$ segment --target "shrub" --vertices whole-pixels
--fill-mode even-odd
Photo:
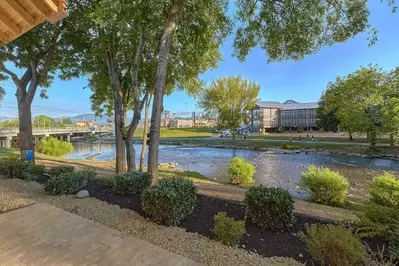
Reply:
[[[43,139],[38,143],[37,148],[39,152],[47,155],[59,157],[66,155],[72,152],[73,150],[73,146],[70,142],[61,141],[55,138],[51,137],[48,137]]]
[[[32,179],[31,170],[31,163],[26,161],[21,160],[19,156],[15,155],[16,156],[9,156],[2,159],[1,158],[0,165],[0,170],[3,175],[7,178],[16,178],[26,180]]]
[[[245,159],[236,157],[234,157],[231,161],[231,162],[228,169],[228,181],[229,183],[234,185],[238,185],[242,187],[246,187],[251,185],[255,182],[253,177],[256,171],[254,165],[250,163],[245,161]]]
[[[235,246],[239,241],[245,233],[245,221],[236,221],[232,218],[226,216],[226,212],[220,212],[214,216],[214,228],[212,231],[217,237],[217,239],[225,245],[231,246]]]
[[[190,214],[191,214],[196,204],[196,187],[190,180],[175,177],[175,178],[159,180],[159,182],[154,186],[145,190],[142,195],[142,202],[143,210],[152,217],[154,221],[168,225],[177,224],[184,218]]]
[[[300,149],[300,146],[297,144],[284,143],[281,145],[282,149],[292,150],[296,150]]]
[[[303,133],[304,132],[304,128],[302,126],[298,126],[297,129],[297,133]]]
[[[30,172],[33,174],[38,175],[43,175],[45,171],[45,166],[41,164],[31,164],[30,168]]]
[[[361,240],[354,236],[351,231],[348,230],[341,226],[331,225],[317,225],[313,224],[308,229],[306,234],[303,233],[300,235],[302,239],[306,244],[307,248],[313,259],[319,261],[322,265],[337,266],[348,266],[359,265],[366,253],[366,249]]]
[[[370,186],[371,190],[370,195],[371,193],[371,200],[376,203],[386,206],[393,207],[399,207],[399,180],[395,178],[395,176],[386,172],[385,173],[377,177],[372,181]]]
[[[97,177],[97,173],[93,170],[89,168],[84,168],[79,170],[76,172],[82,173],[80,174],[86,175],[87,179],[89,182],[93,182],[96,178]]]
[[[80,171],[75,172],[65,172],[59,175],[53,176],[48,180],[46,185],[45,190],[51,194],[55,195],[66,194],[72,194],[79,191],[82,188],[87,185],[88,180],[87,179],[87,175]]]
[[[369,203],[364,206],[362,213],[357,216],[359,216],[359,220],[356,226],[357,227],[356,232],[357,235],[362,238],[373,238],[377,236],[382,237],[388,238],[393,232],[399,229],[399,212],[392,208],[379,205],[373,203]]]
[[[345,203],[347,190],[348,192],[349,185],[348,181],[341,175],[337,172],[331,170],[327,168],[319,167],[321,168],[311,165],[306,172],[302,173],[301,185],[305,188],[309,190],[311,194],[310,199],[315,202],[329,205],[334,206],[341,206]]]
[[[106,187],[113,188],[115,185],[115,177],[106,177],[104,180],[104,186]]]
[[[396,259],[399,259],[399,229],[395,231],[389,239],[389,243],[388,250],[390,255]]]
[[[114,184],[114,190],[120,194],[125,195],[125,194],[130,195],[136,193],[142,193],[144,189],[145,189],[151,186],[152,176],[152,175],[147,172],[138,172],[134,171],[136,172],[131,172],[117,176],[115,177]]]
[[[65,173],[70,173],[74,172],[74,167],[72,166],[55,166],[57,167],[52,167],[49,171],[50,176],[53,177],[58,176]]]
[[[286,227],[292,223],[293,216],[294,200],[287,190],[280,188],[267,188],[269,187],[259,186],[250,187],[245,194],[245,202],[247,206],[246,211],[247,215],[252,218],[252,221],[263,228],[276,229]]]

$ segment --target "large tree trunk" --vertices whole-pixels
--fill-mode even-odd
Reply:
[[[126,164],[125,160],[126,158],[125,143],[123,139],[123,135],[121,131],[121,123],[124,118],[122,117],[120,112],[117,112],[117,103],[116,105],[114,101],[115,115],[115,134],[116,154],[116,163],[115,168],[116,174],[121,174],[126,172]]]
[[[127,162],[128,172],[131,172],[136,171],[135,154],[135,149],[133,145],[133,136],[129,136],[129,137],[125,139],[126,154]]]
[[[154,185],[157,181],[158,177],[158,158],[160,135],[161,113],[163,104],[164,88],[166,81],[168,57],[171,43],[171,39],[180,15],[183,10],[186,0],[175,0],[169,12],[168,18],[166,22],[160,45],[156,75],[156,80],[154,94],[154,98],[151,121],[150,134],[150,140],[148,160],[148,171],[152,174],[153,178],[152,184]]]
[[[29,99],[25,98],[26,99],[18,99],[18,103],[19,123],[19,135],[20,143],[21,157],[22,155],[22,151],[31,150],[32,150],[34,155],[34,148],[32,128],[32,126],[31,101],[30,103]],[[33,163],[35,158],[33,155]]]
[[[392,132],[390,135],[390,147],[393,148],[395,147],[395,140],[394,135]]]
[[[377,133],[375,129],[371,129],[369,132],[370,147],[373,149],[377,148],[376,147],[377,141]]]
[[[349,130],[348,134],[349,132],[349,139],[352,140],[353,140],[353,136],[351,131]]]
[[[140,162],[139,171],[142,172],[144,171],[144,166],[145,152],[147,144],[147,139],[148,123],[149,109],[152,97],[151,95],[147,100],[146,102],[145,111],[145,116],[143,133],[142,150],[141,148]]]

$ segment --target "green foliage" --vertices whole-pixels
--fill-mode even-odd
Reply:
[[[301,147],[297,144],[287,143],[283,143],[281,146],[282,149],[291,150],[299,150],[300,148]]]
[[[34,126],[40,128],[44,128],[53,127],[57,125],[57,123],[50,117],[43,115],[39,115],[38,117],[37,115],[33,121]]]
[[[217,239],[225,245],[231,246],[235,246],[239,241],[245,233],[245,221],[236,221],[232,218],[226,216],[226,212],[220,212],[214,216],[214,228],[212,231],[217,237]]]
[[[393,207],[399,207],[399,180],[393,175],[389,173],[385,172],[385,173],[374,178],[370,185],[371,200],[376,203],[386,206]]]
[[[324,94],[323,94],[318,104],[318,107],[316,111],[316,122],[319,128],[320,128],[320,132],[328,131],[337,132],[339,127],[340,121],[336,116],[336,109],[332,109],[328,111],[324,110],[326,109],[325,104],[324,98]]]
[[[52,167],[49,171],[49,175],[52,177],[58,176],[65,173],[71,173],[75,171],[74,167],[72,166],[55,166],[57,167]]]
[[[220,78],[212,82],[212,84],[206,90],[201,93],[198,106],[203,109],[208,113],[217,113],[219,121],[218,122],[220,127],[231,129],[239,127],[242,120],[246,119],[247,111],[256,105],[257,100],[260,88],[258,84],[244,79],[240,76],[235,77],[231,75],[230,77]]]
[[[13,120],[9,120],[1,122],[0,123],[0,128],[18,128],[19,126],[19,120],[17,119]]]
[[[152,175],[147,172],[140,172],[134,171],[136,172],[129,172],[115,177],[114,180],[114,187],[115,191],[123,195],[128,195],[137,193],[141,193],[147,188],[151,186],[152,176]]]
[[[283,133],[284,131],[284,127],[280,125],[279,125],[276,130],[278,134],[279,133]]]
[[[172,178],[170,179],[165,179],[159,180],[157,184],[154,186],[145,190],[142,195],[142,206],[144,211],[151,216],[154,221],[168,225],[176,225],[183,219],[190,214],[191,214],[196,204],[197,197],[196,194],[197,189],[193,183],[187,179],[177,178]]]
[[[31,170],[31,163],[26,161],[21,160],[19,156],[15,155],[16,156],[9,156],[1,159],[0,162],[0,172],[7,178],[16,178],[25,180],[29,180],[32,179]]]
[[[389,239],[389,243],[388,250],[391,256],[397,259],[399,259],[399,229],[393,233]]]
[[[396,209],[372,203],[368,203],[363,207],[362,211],[359,215],[359,220],[356,225],[356,233],[359,237],[364,238],[368,238],[381,237],[388,238],[394,232],[399,229],[399,213]]]
[[[92,182],[96,179],[97,175],[97,173],[92,169],[88,168],[84,168],[77,171],[83,175],[85,175],[88,181],[88,182]]]
[[[81,171],[74,172],[65,172],[59,175],[51,176],[46,183],[45,190],[49,193],[53,195],[68,194],[72,194],[79,191],[82,188],[87,185],[88,182],[86,173]]]
[[[304,127],[300,126],[298,126],[297,129],[297,133],[303,133],[304,131]]]
[[[43,175],[45,171],[45,166],[41,164],[31,164],[30,168],[30,172],[35,175]]]
[[[37,146],[38,151],[41,153],[52,156],[60,157],[68,154],[72,152],[73,151],[73,147],[72,143],[61,141],[55,138],[51,137],[47,137],[47,138],[42,139]]]
[[[285,227],[291,224],[293,219],[294,200],[287,190],[280,188],[269,188],[262,186],[253,186],[248,189],[245,195],[245,202],[247,206],[246,211],[247,215],[251,218],[254,223],[258,224],[261,228],[277,229]]]
[[[310,165],[306,172],[302,173],[301,184],[303,187],[309,190],[311,194],[310,197],[311,200],[318,203],[325,204],[333,206],[343,206],[346,200],[346,196],[349,186],[349,184],[347,180],[337,172],[331,170],[327,168],[318,167]]]
[[[234,185],[238,185],[242,187],[246,187],[251,185],[254,184],[254,179],[253,177],[256,171],[255,166],[249,162],[246,162],[246,160],[242,158],[234,157],[231,161],[231,162],[228,168],[228,176],[229,180],[228,181],[229,183]]]
[[[311,224],[306,233],[307,234],[301,233],[301,239],[305,242],[309,252],[314,260],[319,261],[322,265],[337,266],[349,266],[358,265],[366,254],[366,250],[361,240],[354,236],[351,231],[348,230],[341,226],[331,225],[321,225]]]
[[[104,180],[104,186],[106,187],[113,188],[115,185],[115,177],[106,177]]]

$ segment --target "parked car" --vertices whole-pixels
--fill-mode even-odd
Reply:
[[[219,133],[221,133],[221,137],[226,137],[230,135],[231,135],[231,131],[228,129],[224,130],[223,130]]]
[[[216,134],[219,133],[219,130],[215,129],[212,129],[211,132],[212,134]]]

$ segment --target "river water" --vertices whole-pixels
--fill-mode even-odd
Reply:
[[[159,162],[176,162],[178,168],[186,170],[192,170],[219,181],[226,181],[226,172],[231,159],[235,156],[244,158],[253,163],[256,167],[255,180],[257,184],[284,187],[297,196],[304,196],[305,194],[298,186],[301,174],[310,165],[314,165],[328,167],[341,173],[347,178],[351,185],[350,195],[352,199],[362,199],[367,194],[369,183],[375,175],[387,171],[399,176],[399,161],[384,159],[345,155],[311,154],[273,154],[263,151],[237,149],[198,147],[169,146],[161,145],[159,152]],[[90,144],[74,143],[75,150],[66,158],[83,159],[110,160],[115,159],[115,154],[114,145],[110,144]],[[141,150],[141,145],[133,145],[136,149],[136,159],[138,163]]]

